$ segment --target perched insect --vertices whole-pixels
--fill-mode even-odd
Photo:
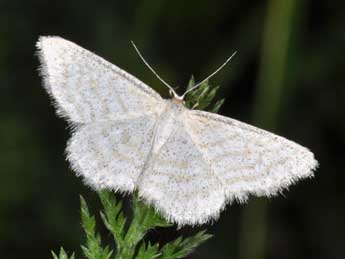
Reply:
[[[172,98],[168,100],[162,98],[152,89],[131,75],[101,58],[71,42],[58,37],[41,37],[37,44],[45,88],[54,101],[59,115],[65,117],[73,126],[73,134],[67,145],[67,157],[77,175],[82,176],[85,182],[96,190],[105,189],[128,193],[137,190],[140,197],[160,211],[166,218],[181,225],[190,224],[201,224],[217,217],[226,204],[234,200],[245,201],[250,194],[260,196],[272,196],[300,179],[313,176],[313,171],[317,166],[317,162],[309,150],[284,138],[233,119],[203,111],[186,109],[183,100],[186,93],[179,97],[170,85],[163,81],[143,59],[152,71],[169,87]]]

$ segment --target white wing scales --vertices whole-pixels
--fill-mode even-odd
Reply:
[[[221,179],[227,200],[231,200],[236,199],[240,201],[246,200],[249,194],[253,194],[259,196],[270,196],[275,194],[299,179],[313,176],[313,171],[318,164],[313,155],[309,150],[295,143],[284,138],[235,120],[218,115],[200,111],[190,111],[189,118],[186,125],[194,141],[198,146],[203,154],[208,158],[216,175]]]
[[[207,222],[211,218],[217,218],[222,207],[224,207],[224,195],[222,191],[222,184],[214,173],[198,148],[181,124],[174,133],[169,138],[163,147],[156,153],[152,154],[150,165],[142,176],[138,187],[140,196],[143,197],[152,204],[168,218],[180,225],[189,224],[193,225]]]
[[[76,123],[87,123],[102,120],[109,120],[123,116],[128,116],[132,113],[151,113],[157,110],[162,99],[157,93],[140,81],[114,65],[71,42],[58,37],[41,37],[37,44],[39,57],[42,64],[41,71],[45,80],[45,86],[48,92],[56,102],[59,114]]]
[[[134,77],[112,64],[73,43],[58,37],[41,37],[37,45],[42,66],[41,70],[47,90],[54,100],[60,115],[65,116],[76,128],[67,146],[67,156],[74,170],[83,177],[86,183],[97,189],[109,189],[128,193],[138,188],[140,196],[153,205],[166,217],[180,225],[191,224],[201,224],[217,217],[227,201],[237,200],[244,201],[249,194],[271,196],[299,179],[312,176],[317,163],[312,153],[304,147],[281,137],[229,118],[205,112],[185,109],[162,99],[156,92]],[[168,117],[174,113],[176,117]]]
[[[41,71],[44,78],[45,87],[54,100],[58,110],[59,114],[67,118],[75,128],[75,132],[69,142],[67,149],[67,157],[77,174],[83,176],[86,183],[97,189],[105,188],[123,191],[132,191],[148,155],[152,140],[153,130],[157,117],[165,107],[166,102],[155,92],[139,80],[112,64],[73,43],[58,37],[41,37],[37,44],[39,56],[42,64]]]
[[[192,225],[201,224],[217,218],[226,203],[235,200],[242,202],[246,200],[249,194],[260,196],[272,196],[300,179],[313,176],[313,170],[317,167],[317,162],[311,152],[305,148],[293,142],[265,131],[235,120],[207,112],[190,110],[185,109],[182,116],[177,115],[180,119],[175,126],[176,130],[168,139],[160,150],[152,155],[150,165],[143,175],[139,185],[139,194],[152,204],[168,218],[180,225],[188,224]]]
[[[136,118],[132,118],[114,121],[109,121],[87,124],[76,131],[69,142],[67,148],[68,158],[74,170],[77,174],[82,176],[87,184],[98,190],[103,189],[108,189],[123,192],[131,192],[136,188],[136,184],[138,177],[142,171],[151,148],[155,123],[155,119],[149,116],[144,116]]]

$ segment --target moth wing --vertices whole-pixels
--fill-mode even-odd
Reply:
[[[246,200],[249,194],[253,194],[259,196],[271,196],[282,190],[292,184],[301,179],[313,176],[313,170],[317,167],[318,163],[315,159],[313,154],[307,148],[281,137],[255,127],[230,118],[202,111],[193,110],[189,112],[189,118],[186,122],[186,127],[194,142],[202,154],[209,162],[215,175],[222,181],[227,201],[235,199],[242,201]]]
[[[58,110],[58,114],[65,117],[73,123],[89,123],[102,120],[109,120],[137,113],[141,114],[154,112],[162,106],[162,99],[156,92],[133,76],[124,71],[100,57],[81,47],[69,41],[59,37],[41,37],[37,43],[38,53],[41,64],[41,71],[46,89],[56,104]]]
[[[84,125],[74,132],[67,146],[67,157],[77,175],[82,176],[86,184],[97,190],[105,189],[123,192],[132,192],[136,187],[137,180],[144,168],[145,163],[151,148],[154,133],[155,119],[151,116],[139,116],[135,118],[131,117],[117,120],[92,123]]]
[[[131,75],[94,54],[71,42],[58,37],[41,37],[37,44],[39,57],[42,64],[41,69],[46,89],[56,104],[59,114],[67,118],[75,127],[67,148],[67,156],[75,172],[84,178],[85,182],[96,189],[110,189],[122,191],[133,191],[138,177],[142,170],[152,143],[153,129],[157,118],[165,106],[165,101],[152,89]]]
[[[167,218],[172,221],[180,225],[191,224],[189,225],[201,224],[218,217],[219,212],[224,205],[225,199],[221,183],[208,164],[198,147],[182,124],[176,126],[176,129],[160,149],[152,153],[148,167],[143,175],[139,179],[138,184],[139,196],[151,204]]]

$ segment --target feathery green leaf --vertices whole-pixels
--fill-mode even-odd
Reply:
[[[224,102],[224,99],[219,101],[217,101],[213,106],[212,104],[214,101],[216,94],[219,89],[219,86],[214,86],[210,85],[208,81],[206,81],[196,89],[187,94],[186,98],[185,103],[188,108],[193,109],[204,110],[212,112],[217,113],[220,108]],[[191,77],[187,89],[190,89],[195,83],[194,77]]]
[[[136,259],[151,259],[158,258],[161,256],[161,252],[159,250],[159,245],[158,243],[153,245],[152,246],[150,242],[149,241],[147,245],[145,242],[143,242],[140,247],[138,253],[136,257]]]
[[[51,253],[53,257],[53,259],[75,259],[74,253],[71,253],[73,254],[69,257],[63,248],[64,247],[61,247],[59,253],[59,255],[57,255],[53,252],[55,251],[51,251]]]
[[[86,246],[82,246],[82,250],[85,256],[89,259],[109,259],[113,252],[107,245],[104,249],[101,245],[101,240],[100,236],[96,232],[96,221],[94,216],[91,216],[86,202],[82,196],[80,196],[81,208],[81,214],[82,224],[84,231],[86,235]]]
[[[213,236],[211,235],[206,233],[206,230],[204,230],[199,232],[193,236],[189,237],[183,239],[181,236],[172,242],[168,243],[164,246],[162,247],[161,251],[164,259],[169,259],[182,258],[188,255],[193,252],[194,249],[202,243],[211,238]]]

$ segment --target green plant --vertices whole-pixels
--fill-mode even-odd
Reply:
[[[183,258],[189,254],[202,243],[213,236],[206,233],[206,230],[200,231],[189,237],[180,237],[163,245],[158,243],[152,244],[151,242],[144,239],[147,232],[158,227],[169,227],[173,225],[168,222],[157,213],[154,208],[146,204],[138,197],[137,193],[133,193],[131,202],[132,216],[130,217],[126,216],[123,211],[123,204],[121,200],[116,199],[114,194],[108,191],[99,191],[98,195],[102,204],[103,208],[100,212],[100,217],[107,230],[111,233],[114,243],[115,250],[108,245],[103,245],[101,236],[96,230],[96,217],[90,213],[89,209],[86,202],[82,196],[80,197],[81,205],[81,219],[86,238],[86,244],[81,246],[84,256],[89,259],[108,259],[112,258],[119,259],[151,259],[155,258],[162,259],[168,259]],[[205,82],[198,88],[188,94],[185,101],[185,105],[189,108],[207,110],[213,112],[217,112],[225,100],[223,100],[213,103],[218,87],[214,87]],[[58,256],[52,251],[53,259],[75,259],[74,253],[69,257],[62,247]],[[193,76],[188,84],[188,89],[195,84]]]
[[[75,259],[74,253],[69,257],[63,248],[61,246],[60,251],[58,255],[56,254],[52,251],[52,255],[54,259]]]

